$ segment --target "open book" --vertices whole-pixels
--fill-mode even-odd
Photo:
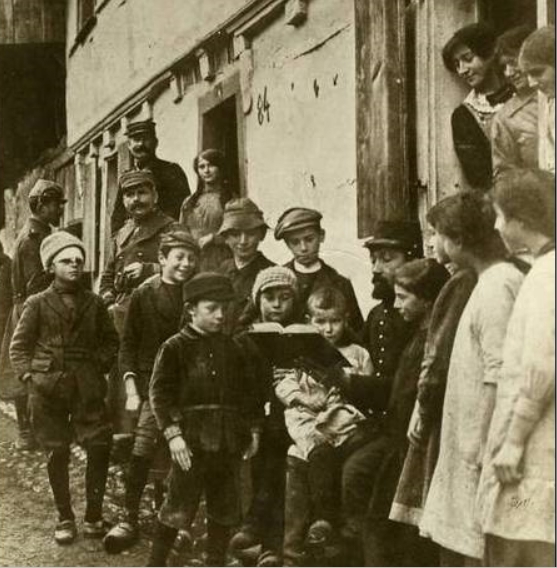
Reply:
[[[249,334],[272,365],[279,368],[290,368],[298,366],[301,362],[321,368],[342,367],[351,365],[340,352],[329,342],[318,333],[313,326],[302,324],[295,324],[285,327],[276,322],[254,323]]]

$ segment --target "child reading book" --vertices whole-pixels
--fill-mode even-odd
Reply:
[[[275,393],[286,407],[285,420],[288,432],[295,444],[288,453],[307,461],[312,507],[312,523],[307,534],[307,544],[323,546],[330,541],[338,508],[336,493],[343,457],[356,447],[361,436],[357,425],[365,420],[364,415],[355,407],[345,401],[338,387],[331,385],[327,371],[322,368],[275,369]],[[348,315],[346,299],[338,289],[328,287],[318,289],[311,294],[308,300],[307,307],[309,321],[316,330],[344,355],[351,366],[350,371],[360,374],[372,374],[371,357],[363,347],[353,344],[347,339]]]

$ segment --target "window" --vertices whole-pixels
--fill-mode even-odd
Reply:
[[[77,0],[77,26],[78,34],[85,27],[87,26],[90,20],[94,17],[95,7],[95,0]]]

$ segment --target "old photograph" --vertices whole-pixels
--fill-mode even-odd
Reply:
[[[555,0],[0,0],[0,566],[442,566],[555,566]]]

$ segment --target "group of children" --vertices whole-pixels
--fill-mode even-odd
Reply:
[[[103,538],[108,553],[119,553],[139,539],[139,503],[155,463],[166,477],[148,565],[164,567],[179,531],[189,531],[204,495],[207,515],[206,565],[225,566],[228,549],[246,562],[252,550],[258,566],[303,565],[311,555],[330,555],[348,565],[546,565],[554,561],[554,175],[535,169],[502,168],[490,193],[462,192],[442,200],[427,212],[435,259],[423,258],[421,230],[416,222],[381,221],[367,242],[373,269],[373,295],[379,302],[364,323],[352,284],[319,257],[325,235],[320,212],[302,207],[289,208],[278,219],[273,235],[284,242],[294,258],[284,266],[277,266],[258,250],[269,229],[262,212],[250,198],[230,198],[219,151],[205,151],[195,159],[199,190],[183,203],[179,223],[158,208],[157,178],[148,170],[134,170],[121,175],[119,196],[129,219],[115,234],[98,295],[83,286],[84,244],[68,231],[51,232],[47,224],[59,219],[64,201],[61,187],[40,180],[32,212],[41,238],[29,235],[29,251],[41,261],[43,286],[21,297],[25,302],[9,345],[10,362],[20,390],[27,392],[31,434],[48,453],[47,471],[58,515],[54,538],[60,544],[72,544],[78,535],[69,486],[70,443],[77,440],[87,451],[84,537]],[[337,350],[342,364],[326,367],[307,355],[282,368],[272,363],[255,336],[263,324],[306,324]],[[124,508],[113,527],[101,514],[113,440],[121,413],[135,416],[133,446],[127,469]],[[466,33],[448,51],[461,68],[471,56],[461,53]],[[252,489],[245,491],[247,471]]]

